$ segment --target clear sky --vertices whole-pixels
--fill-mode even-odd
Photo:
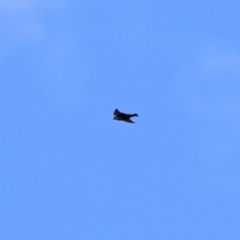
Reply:
[[[240,240],[240,13],[240,1],[207,0],[197,1],[122,0],[118,1],[56,0],[0,0],[0,170],[0,240],[7,240],[217,240]],[[135,125],[113,120],[113,112],[115,108],[128,113],[138,113],[139,117],[134,119]]]

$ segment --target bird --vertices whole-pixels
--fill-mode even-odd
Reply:
[[[113,114],[115,115],[113,119],[116,120],[120,120],[130,123],[135,123],[129,118],[136,116],[138,117],[138,114],[136,113],[132,114],[128,114],[120,112],[118,109],[115,109],[114,113]]]

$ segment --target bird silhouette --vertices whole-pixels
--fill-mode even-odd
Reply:
[[[113,114],[115,115],[113,119],[116,120],[120,120],[130,123],[134,123],[130,118],[135,116],[139,116],[138,115],[137,113],[133,114],[128,114],[120,112],[118,109],[115,109],[114,113]]]

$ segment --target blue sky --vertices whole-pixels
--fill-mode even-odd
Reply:
[[[1,161],[0,176],[0,238],[4,240],[49,240],[74,239],[95,240],[162,240],[239,240],[240,234],[239,222],[240,216],[240,106],[240,30],[240,1],[143,1],[82,1],[22,0],[12,1],[2,0],[0,4],[0,109],[1,113],[0,156]],[[126,112],[139,114],[135,124],[113,121],[113,112],[115,108]]]

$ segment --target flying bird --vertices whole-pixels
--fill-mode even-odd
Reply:
[[[138,117],[138,114],[137,113],[133,114],[128,114],[120,112],[118,109],[115,109],[114,113],[113,114],[115,115],[113,119],[116,120],[120,120],[130,123],[135,123],[129,118],[136,116]]]

